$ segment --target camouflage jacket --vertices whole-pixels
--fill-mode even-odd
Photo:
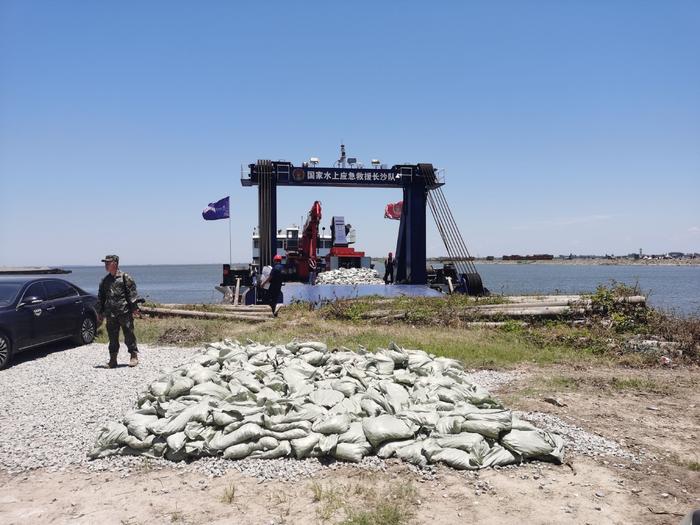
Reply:
[[[137,309],[137,295],[136,284],[132,277],[118,270],[115,276],[109,273],[100,282],[98,294],[98,301],[96,306],[97,312],[100,316],[105,316],[114,317],[125,314],[131,313]]]

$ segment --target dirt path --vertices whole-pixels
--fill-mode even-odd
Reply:
[[[226,523],[277,524],[338,523],[350,513],[392,503],[412,516],[410,523],[607,523],[676,524],[691,508],[700,508],[699,440],[700,436],[700,373],[696,370],[627,370],[600,368],[574,370],[558,367],[527,370],[529,379],[503,387],[500,393],[509,408],[554,414],[567,422],[621,443],[642,459],[636,462],[609,457],[568,456],[569,464],[560,466],[538,463],[471,474],[438,467],[436,479],[426,480],[405,465],[393,461],[386,472],[370,473],[343,466],[320,471],[313,479],[297,483],[261,482],[232,471],[219,479],[169,468],[158,470],[144,468],[124,478],[109,472],[91,473],[75,469],[56,474],[41,470],[13,476],[0,471],[0,523],[97,523],[102,524],[173,523]],[[554,397],[567,406],[559,407],[543,401],[543,397]],[[407,487],[399,496],[390,492],[397,487]]]

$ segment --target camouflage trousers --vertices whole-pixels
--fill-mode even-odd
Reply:
[[[130,354],[134,355],[138,354],[137,342],[134,330],[134,322],[132,314],[123,314],[115,317],[109,316],[106,319],[106,328],[109,340],[109,351],[110,355],[117,355],[120,346],[119,337],[119,331],[122,330],[124,335],[124,341]]]

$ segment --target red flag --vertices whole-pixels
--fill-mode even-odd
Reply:
[[[396,220],[400,220],[402,212],[403,202],[404,201],[400,201],[396,203],[391,203],[387,204],[385,209],[384,218],[392,219]]]

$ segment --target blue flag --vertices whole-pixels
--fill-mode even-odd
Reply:
[[[214,203],[209,203],[207,207],[203,210],[202,215],[205,220],[213,220],[224,219],[229,218],[229,196],[228,196]]]

